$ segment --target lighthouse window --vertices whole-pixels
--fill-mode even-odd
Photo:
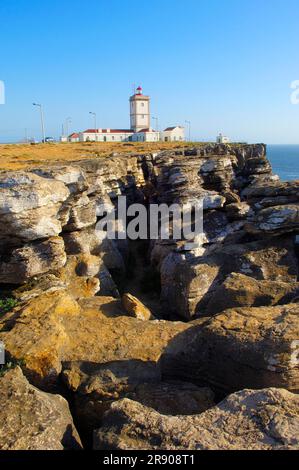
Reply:
[[[142,101],[141,106],[144,107],[144,103]]]

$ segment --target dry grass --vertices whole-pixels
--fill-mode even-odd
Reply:
[[[44,165],[52,165],[63,162],[69,162],[93,158],[105,158],[115,152],[119,153],[130,154],[143,153],[152,151],[153,152],[166,149],[179,148],[185,147],[193,144],[183,143],[166,143],[162,142],[152,143],[95,143],[88,142],[84,143],[70,143],[36,144],[37,145],[23,144],[0,145],[0,170],[13,170],[22,169]]]

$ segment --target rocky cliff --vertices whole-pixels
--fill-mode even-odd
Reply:
[[[15,391],[18,382],[28,394],[28,387],[40,387],[30,406],[38,407],[43,399],[50,402],[46,393],[58,392],[68,398],[84,444],[91,445],[91,434],[96,428],[96,447],[127,448],[126,439],[143,407],[151,407],[153,424],[150,431],[155,433],[159,415],[189,415],[191,439],[176,436],[184,430],[178,418],[166,418],[160,433],[162,448],[187,448],[187,440],[195,448],[230,448],[230,439],[216,443],[214,437],[197,430],[208,429],[217,416],[236,413],[229,432],[233,434],[239,420],[248,420],[248,434],[252,425],[252,411],[242,411],[249,401],[258,414],[261,401],[270,407],[274,396],[275,408],[270,409],[286,424],[279,427],[280,440],[288,447],[298,446],[298,406],[296,394],[299,390],[298,354],[299,350],[299,299],[297,234],[299,230],[299,182],[283,183],[272,173],[264,145],[202,145],[195,148],[179,149],[141,155],[114,155],[109,158],[77,161],[68,165],[42,166],[28,170],[0,172],[0,280],[1,298],[13,299],[13,308],[0,313],[0,336],[11,364],[1,369],[3,383],[15,401],[11,413],[29,413],[20,404],[20,397]],[[182,239],[139,241],[103,239],[95,229],[102,203],[115,204],[119,195],[126,195],[128,203],[191,203],[202,198],[204,210],[203,236],[192,247]],[[51,404],[62,417],[51,448],[65,448],[62,427],[74,428],[63,403],[53,399]],[[266,424],[254,430],[257,436],[251,448],[275,448],[279,446]],[[19,445],[5,440],[5,448],[36,448],[39,442],[46,446],[48,441],[41,435],[40,441],[18,438]],[[103,437],[112,421],[123,422],[126,415],[126,428],[113,427],[112,439]],[[251,388],[252,397],[245,391],[214,408],[214,403],[229,394]],[[153,448],[142,436],[134,436],[137,448]],[[5,432],[7,420],[6,414],[0,425],[0,434]],[[163,435],[173,428],[173,440]],[[245,439],[239,442],[240,447],[248,448]],[[75,437],[72,442],[80,447],[80,439]],[[285,419],[285,410],[288,405],[291,413]],[[23,370],[12,368],[17,362]]]

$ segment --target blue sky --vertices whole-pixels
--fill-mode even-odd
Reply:
[[[299,143],[299,107],[290,103],[290,83],[299,79],[299,0],[293,0],[138,0],[0,0],[0,78],[6,85],[6,105],[0,105],[0,142],[23,138],[26,127],[30,136],[40,137],[38,110],[31,105],[33,101],[42,102],[45,108],[46,134],[58,136],[63,122],[69,115],[72,119],[71,131],[92,127],[93,121],[88,111],[97,111],[99,127],[129,127],[128,99],[134,83],[142,85],[145,93],[152,97],[152,114],[159,117],[161,127],[183,123],[186,119],[192,121],[192,138],[199,140],[214,139],[219,130],[234,139],[252,142],[281,143]]]

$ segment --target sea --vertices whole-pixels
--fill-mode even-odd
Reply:
[[[272,165],[273,173],[278,175],[282,181],[286,181],[299,180],[299,145],[267,145],[267,156]]]

